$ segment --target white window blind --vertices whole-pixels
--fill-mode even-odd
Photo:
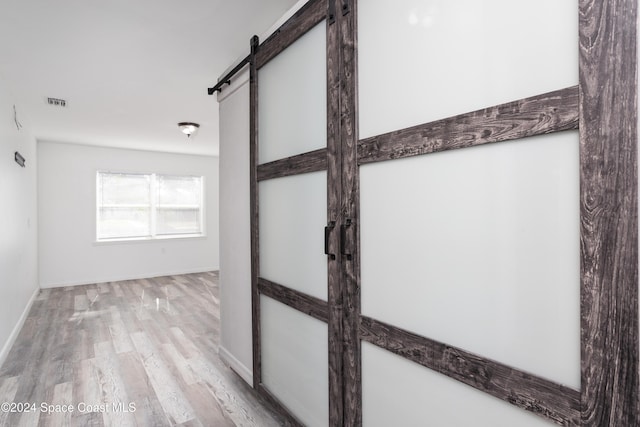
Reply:
[[[148,174],[97,172],[97,240],[156,238],[198,235],[203,233],[203,177]]]
[[[156,175],[158,201],[156,209],[156,234],[161,235],[200,233],[202,229],[201,206],[201,193],[202,181],[201,177],[177,176],[168,176]]]

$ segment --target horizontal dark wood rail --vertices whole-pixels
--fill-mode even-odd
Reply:
[[[358,147],[358,163],[362,164],[426,154],[442,151],[516,139],[566,130],[578,129],[579,115],[578,111],[579,95],[577,85],[568,88],[482,109],[432,122],[360,140]]]
[[[307,3],[261,44],[256,55],[256,65],[258,70],[316,25],[326,18],[327,10],[327,0],[312,0]]]
[[[323,148],[317,150],[285,158],[259,165],[257,168],[257,180],[259,181],[276,178],[318,171],[327,170],[327,149]]]
[[[518,370],[513,368],[454,347],[449,346],[362,315],[360,322],[360,334],[362,339],[391,352],[515,405],[549,419],[561,425],[580,425],[580,392],[575,390]]]
[[[324,322],[328,322],[328,303],[320,299],[270,281],[263,278],[258,278],[258,289],[260,293],[299,311]]]

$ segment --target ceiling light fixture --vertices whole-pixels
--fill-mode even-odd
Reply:
[[[179,122],[178,125],[179,129],[189,138],[197,132],[200,126],[199,124],[191,122]]]

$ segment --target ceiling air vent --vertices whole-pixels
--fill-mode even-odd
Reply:
[[[67,105],[67,101],[62,99],[54,98],[49,98],[51,97],[47,98],[47,103],[50,105],[60,107],[66,107]]]

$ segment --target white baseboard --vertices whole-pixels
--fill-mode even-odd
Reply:
[[[200,268],[185,270],[150,273],[135,275],[116,275],[108,277],[102,277],[80,280],[76,280],[61,282],[40,283],[41,289],[73,286],[78,286],[90,284],[113,282],[129,280],[135,280],[159,277],[181,275],[188,274],[201,273],[219,270],[219,267],[206,267],[204,268]]]
[[[20,332],[25,322],[29,312],[33,304],[37,297],[40,290],[39,288],[35,289],[24,310],[22,314],[0,352],[0,366],[3,365],[8,355]]]
[[[235,372],[246,382],[251,386],[253,386],[253,377],[252,370],[247,367],[242,363],[225,348],[222,346],[220,346],[218,352],[221,359],[230,366],[231,369]]]

